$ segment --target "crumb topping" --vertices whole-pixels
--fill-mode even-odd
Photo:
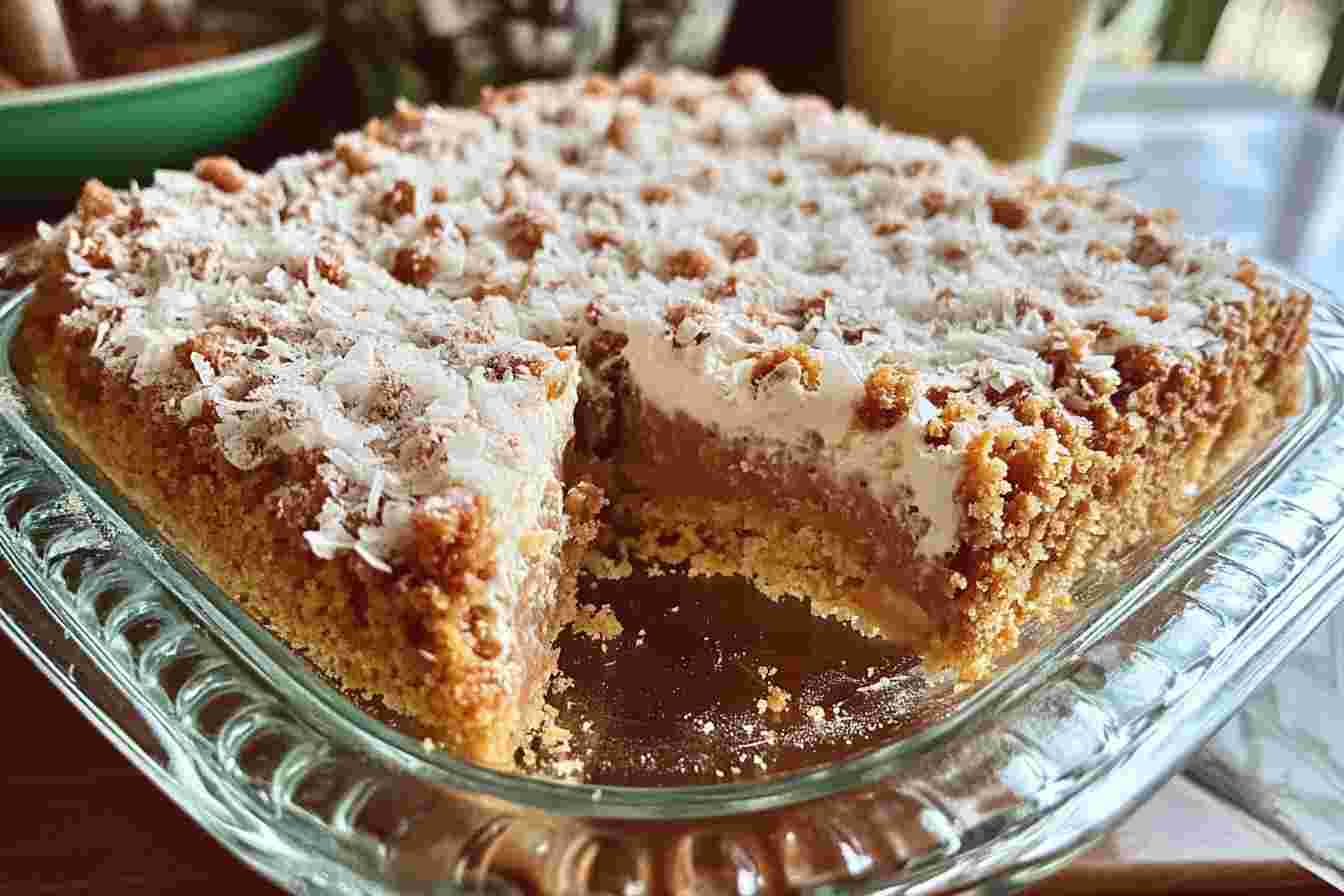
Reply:
[[[310,548],[321,558],[353,553],[379,572],[426,567],[415,537],[454,488],[484,499],[476,511],[494,522],[496,575],[517,582],[525,566],[517,541],[542,526],[562,450],[573,432],[580,358],[621,356],[645,399],[725,432],[798,449],[904,499],[931,523],[919,551],[930,557],[954,551],[965,504],[958,483],[976,437],[1005,429],[1024,442],[1056,420],[1090,429],[1160,392],[1170,371],[1218,357],[1237,308],[1280,295],[1281,285],[1250,273],[1222,243],[1184,236],[1168,213],[1146,213],[1119,195],[1046,183],[995,167],[965,141],[947,146],[877,128],[857,112],[778,93],[756,73],[721,79],[673,71],[488,90],[478,109],[416,108],[403,103],[385,120],[256,174],[223,157],[202,159],[192,173],[160,171],[151,186],[120,192],[90,181],[71,217],[40,232],[48,252],[61,256],[80,306],[65,318],[106,368],[136,388],[155,388],[185,423],[208,424],[216,451],[244,471],[308,452],[325,497],[306,524]],[[432,556],[427,576],[460,574],[454,564]]]
[[[772,684],[768,686],[767,696],[756,701],[758,714],[764,714],[768,711],[772,713],[782,713],[787,709],[793,694],[778,686]]]
[[[584,604],[579,606],[576,618],[572,625],[574,631],[597,641],[610,641],[620,636],[624,629],[610,605],[597,606],[592,604]]]

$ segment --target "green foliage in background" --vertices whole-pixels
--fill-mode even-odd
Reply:
[[[1344,10],[1337,14],[1332,33],[1330,50],[1316,89],[1314,98],[1316,102],[1338,111],[1344,111]]]
[[[329,0],[327,11],[328,37],[340,50],[353,71],[364,105],[362,119],[385,112],[399,96],[417,103],[431,99],[431,82],[416,61],[417,50],[427,39],[421,20],[417,0]]]
[[[1157,62],[1170,63],[1199,64],[1206,60],[1223,16],[1230,4],[1228,0],[1164,0],[1154,35],[1157,46]],[[1338,110],[1344,105],[1344,0],[1316,0],[1317,11],[1333,20],[1329,53],[1314,92],[1316,103]],[[1131,0],[1102,0],[1101,20],[1102,28],[1116,19],[1131,4]]]
[[[1157,57],[1161,62],[1199,63],[1204,60],[1212,43],[1220,20],[1228,5],[1228,0],[1169,0],[1160,24],[1158,36],[1159,46]]]

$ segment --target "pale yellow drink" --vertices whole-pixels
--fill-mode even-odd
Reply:
[[[1062,149],[1063,123],[1080,79],[1091,20],[1091,0],[844,0],[841,5],[841,51],[844,59],[848,102],[899,130],[925,134],[945,140],[961,135],[973,138],[995,159],[1007,162],[1050,160],[1052,152]]]

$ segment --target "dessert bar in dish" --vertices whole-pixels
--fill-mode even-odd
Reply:
[[[1214,241],[1183,235],[1169,212],[1143,210],[1116,194],[1051,184],[995,166],[969,143],[946,145],[889,131],[816,98],[781,95],[755,72],[718,79],[681,72],[588,78],[487,91],[476,110],[409,107],[259,174],[217,157],[125,192],[90,181],[70,217],[42,230],[34,251],[44,264],[24,326],[35,379],[61,429],[224,589],[348,689],[377,697],[466,758],[506,766],[542,713],[559,631],[575,617],[575,577],[598,536],[589,567],[611,574],[630,555],[704,574],[737,574],[921,652],[929,667],[979,679],[1017,642],[1021,625],[1064,606],[1080,576],[1135,542],[1174,529],[1200,493],[1297,406],[1311,299]]]

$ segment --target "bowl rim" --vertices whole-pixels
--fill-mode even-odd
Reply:
[[[311,51],[321,43],[325,35],[325,28],[319,23],[283,40],[215,59],[164,68],[146,72],[78,82],[18,90],[7,96],[0,96],[0,112],[21,108],[70,103],[118,93],[135,93],[160,87],[217,77],[266,65],[279,60]]]

